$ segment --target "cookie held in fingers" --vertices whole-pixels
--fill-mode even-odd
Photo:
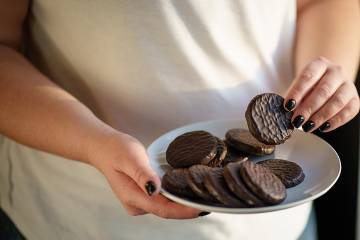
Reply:
[[[217,202],[217,200],[209,193],[204,184],[204,180],[206,175],[212,170],[212,168],[204,165],[193,165],[188,169],[188,173],[186,179],[190,188],[191,188],[193,192],[201,198],[207,201],[212,202]]]
[[[169,192],[170,192],[176,195],[191,198],[196,198],[196,196],[192,190],[189,186],[186,179],[188,174],[189,174],[188,169],[183,168],[180,168],[176,169],[172,169],[168,170],[162,178],[162,187]]]
[[[292,114],[294,113],[286,111],[283,105],[284,99],[279,95],[272,93],[265,93],[256,96],[252,99],[247,108],[245,115],[247,123],[249,130],[254,137],[261,142],[270,145],[277,145],[285,142],[290,137],[292,133],[294,128],[291,122]]]
[[[278,177],[267,168],[258,164],[256,164],[251,161],[245,161],[241,166],[240,170],[240,174],[242,179],[246,185],[252,192],[255,195],[264,202],[270,204],[277,204],[283,201],[286,197],[286,189],[284,185]]]
[[[205,186],[210,193],[214,197],[220,202],[224,204],[225,206],[230,207],[239,208],[243,207],[247,207],[247,205],[236,197],[231,191],[228,187],[223,176],[223,169],[221,168],[213,168],[205,177],[204,184],[205,182]]]
[[[214,158],[217,153],[218,141],[216,137],[209,133],[205,131],[191,131],[183,134],[175,138],[169,145],[166,151],[166,159],[169,164],[174,168],[180,168],[189,167],[196,164],[200,164],[207,165]]]
[[[240,174],[241,162],[235,162],[227,164],[224,168],[224,177],[228,186],[233,193],[239,198],[243,200],[244,202],[250,206],[255,207],[264,206],[265,204],[249,190],[241,178]]]
[[[271,170],[282,182],[285,186],[286,188],[290,188],[295,186],[304,181],[305,175],[302,169],[297,163],[286,160],[278,159],[269,159],[256,163],[267,168]]]
[[[237,128],[233,129],[228,130],[225,136],[227,143],[238,150],[251,154],[260,156],[265,155],[267,155],[273,153],[275,149],[275,145],[268,145],[258,141],[248,130]]]

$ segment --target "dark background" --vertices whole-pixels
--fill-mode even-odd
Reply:
[[[339,155],[342,165],[342,171],[338,181],[329,192],[315,201],[315,208],[317,216],[319,240],[328,239],[355,239],[356,235],[357,213],[358,173],[359,168],[358,164],[359,156],[359,115],[347,124],[329,133],[324,134],[316,133],[319,136],[325,140],[333,146]],[[360,74],[358,73],[356,84],[357,89],[359,93]]]

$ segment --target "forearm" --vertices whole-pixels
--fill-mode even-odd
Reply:
[[[28,146],[68,158],[85,162],[89,162],[89,155],[92,149],[96,148],[98,143],[103,141],[108,135],[110,136],[114,131],[111,127],[100,121],[88,108],[68,93],[53,83],[38,71],[21,55],[14,50],[0,45],[0,133]]]
[[[360,44],[360,29],[359,25],[360,21],[359,6],[358,0],[310,0],[303,4],[298,8],[297,29],[295,50],[294,54],[295,72],[297,76],[307,63],[319,56],[327,57],[330,61],[343,67],[345,73],[350,79],[354,80],[359,62]]]

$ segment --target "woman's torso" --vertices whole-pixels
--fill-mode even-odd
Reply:
[[[29,21],[30,34],[27,45],[27,55],[34,64],[54,81],[77,97],[106,122],[115,128],[133,135],[147,145],[158,136],[176,127],[193,122],[224,118],[243,118],[245,108],[252,97],[258,93],[269,92],[283,93],[292,80],[292,49],[295,27],[295,1],[286,0],[270,1],[263,0],[193,1],[168,0],[74,1],[66,0],[58,1],[34,0]],[[150,215],[139,217],[128,217],[111,191],[103,177],[91,167],[28,148],[4,138],[1,145],[4,156],[7,160],[1,171],[1,199],[5,209],[23,231],[39,239],[44,239],[55,235],[59,239],[144,239],[150,237],[172,239],[253,239],[257,237],[292,239],[299,235],[308,217],[310,205],[274,213],[255,215],[236,215],[212,214],[204,218],[184,221],[163,220]]]

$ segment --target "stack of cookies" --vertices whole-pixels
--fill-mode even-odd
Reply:
[[[245,115],[250,130],[237,128],[228,130],[225,135],[225,140],[201,130],[184,133],[173,140],[169,145],[166,152],[166,160],[172,168],[166,172],[162,179],[162,185],[164,189],[176,195],[211,205],[229,207],[258,207],[277,204],[283,201],[286,197],[286,188],[294,187],[302,182],[305,176],[300,166],[293,162],[281,159],[269,159],[256,163],[251,160],[251,156],[261,156],[273,154],[276,145],[282,143],[291,136],[293,129],[291,122],[291,114],[283,108],[283,98],[277,94],[267,93],[255,97],[250,103]]]

